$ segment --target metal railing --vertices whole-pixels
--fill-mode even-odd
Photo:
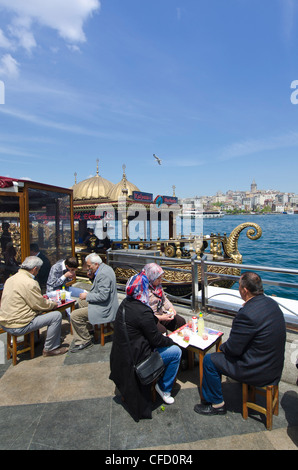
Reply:
[[[195,312],[202,309],[207,310],[210,305],[209,300],[217,295],[208,296],[208,288],[214,280],[215,273],[217,283],[219,278],[236,282],[238,283],[240,276],[223,273],[208,271],[208,266],[220,267],[237,269],[244,271],[267,272],[286,275],[298,275],[298,270],[256,265],[240,264],[212,261],[207,259],[207,254],[203,255],[199,260],[195,253],[190,259],[168,258],[168,257],[137,253],[137,249],[132,253],[121,252],[109,249],[107,252],[107,263],[113,267],[120,266],[126,268],[132,268],[140,271],[147,262],[155,262],[162,264],[162,268],[166,271],[174,271],[187,273],[191,273],[191,299],[167,294],[170,299],[178,303],[187,304]],[[263,284],[281,287],[292,288],[298,288],[298,283],[277,281],[262,278]],[[180,264],[189,265],[189,269],[177,267]],[[295,312],[283,306],[291,313],[298,317],[298,311]],[[224,294],[234,297],[238,297],[232,293],[233,289],[230,294]],[[201,275],[200,283],[198,274],[199,270]],[[116,254],[117,260],[113,259]],[[175,267],[171,266],[174,262]],[[169,284],[178,284],[174,282]],[[223,312],[226,309],[222,308]]]

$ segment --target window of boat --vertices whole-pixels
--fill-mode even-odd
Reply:
[[[20,223],[20,205],[18,196],[0,196],[0,291],[2,288],[4,283],[9,276],[17,272],[19,264],[21,263],[21,246]]]
[[[70,216],[71,204],[70,195],[65,193],[33,188],[28,188],[29,210],[29,230],[30,244],[34,243],[38,244],[40,250],[44,252],[50,261],[52,265],[59,259],[65,258],[72,255],[71,230],[71,214]]]

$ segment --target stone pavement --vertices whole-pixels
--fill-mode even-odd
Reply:
[[[109,379],[109,358],[111,347],[111,338],[103,348],[99,343],[77,354],[69,353],[59,357],[42,357],[42,346],[45,332],[41,332],[41,343],[36,348],[35,358],[31,360],[27,353],[21,355],[17,365],[13,367],[10,360],[0,365],[0,450],[103,450],[108,451],[147,450],[151,452],[165,450],[191,452],[197,450],[298,450],[298,387],[284,382],[280,383],[280,407],[279,416],[273,418],[273,431],[266,431],[264,418],[259,413],[251,411],[248,420],[243,420],[241,412],[241,389],[240,384],[225,379],[223,389],[228,411],[226,416],[203,417],[193,411],[194,405],[199,401],[198,386],[198,365],[191,371],[179,371],[177,383],[172,391],[176,401],[172,406],[164,405],[159,397],[153,405],[153,419],[134,421],[115,392],[115,386]],[[64,344],[71,344],[72,340],[67,320],[63,320]],[[6,334],[1,334],[0,341],[6,341]]]

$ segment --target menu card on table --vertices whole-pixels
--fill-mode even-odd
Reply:
[[[60,298],[58,301],[55,297],[49,297],[49,295],[48,294],[44,294],[43,297],[47,299],[49,299],[53,301],[56,301],[58,305],[58,308],[64,306],[70,305],[76,300],[71,298],[72,297],[66,298],[66,299],[63,303]]]
[[[190,345],[196,347],[203,350],[207,348],[213,344],[219,337],[223,335],[223,332],[218,331],[210,328],[205,328],[204,334],[203,338],[196,333],[192,331],[191,327],[187,323],[181,327],[173,332],[169,335],[175,343],[184,348],[186,348]]]

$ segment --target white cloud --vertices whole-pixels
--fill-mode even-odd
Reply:
[[[5,10],[10,12],[12,16],[7,26],[7,31],[0,30],[0,48],[10,51],[15,51],[19,48],[23,48],[27,53],[31,53],[34,48],[37,47],[37,41],[35,37],[36,25],[53,29],[66,41],[69,50],[79,52],[80,50],[77,44],[87,41],[83,29],[84,23],[92,14],[100,9],[100,0],[0,0],[0,11]],[[19,76],[19,63],[9,54],[4,54],[0,60],[0,76],[12,77],[15,78]]]
[[[181,167],[195,167],[204,165],[206,162],[197,158],[190,158],[183,156],[182,157],[177,159],[178,158],[171,159],[167,162],[166,162],[168,167],[168,163],[170,166]]]
[[[218,159],[222,161],[230,160],[231,159],[259,153],[264,151],[273,150],[290,147],[298,147],[298,132],[290,132],[287,134],[257,140],[252,139],[234,143],[224,148],[221,154]]]
[[[5,77],[16,78],[19,76],[19,65],[17,61],[9,54],[4,54],[0,60],[0,77],[5,76]]]
[[[0,48],[3,48],[7,50],[12,49],[16,48],[15,47],[11,41],[6,37],[2,29],[0,29]]]
[[[73,45],[67,45],[67,48],[72,51],[75,52],[81,52],[80,48],[76,45],[72,44]]]
[[[27,52],[31,52],[32,48],[36,47],[36,42],[33,34],[31,30],[31,26],[32,22],[29,18],[21,18],[19,17],[14,19],[8,27],[9,32],[11,36],[17,40],[18,46],[24,48]]]
[[[135,140],[135,136],[130,136],[126,133],[116,133],[112,131],[103,132],[96,129],[93,130],[87,127],[84,127],[80,125],[72,125],[67,123],[61,122],[54,120],[46,119],[40,116],[19,111],[6,106],[4,107],[0,107],[0,113],[36,125],[65,132],[103,138],[115,140],[114,139],[132,140],[131,139]]]
[[[83,29],[84,22],[95,12],[100,9],[100,0],[12,0],[0,0],[0,7],[12,12],[18,17],[14,21],[27,21],[27,34],[30,31],[28,27],[29,23],[37,22],[41,25],[51,28],[57,31],[62,38],[71,43],[84,42],[86,39]]]

